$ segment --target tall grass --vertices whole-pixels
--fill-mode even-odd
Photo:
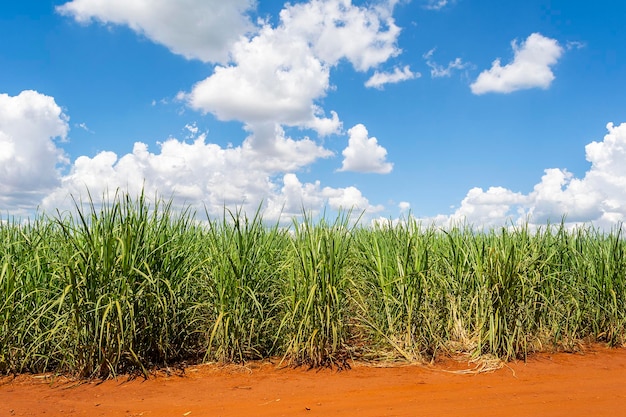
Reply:
[[[388,346],[407,360],[413,360],[422,357],[421,349],[432,344],[431,337],[438,333],[438,329],[428,329],[428,325],[435,321],[427,319],[428,311],[434,311],[426,306],[436,300],[429,292],[433,289],[428,285],[429,275],[429,256],[432,251],[433,229],[423,231],[420,224],[412,218],[394,225],[388,222],[375,223],[371,229],[358,230],[355,254],[357,268],[352,269],[356,275],[352,277],[353,286],[359,289],[357,303],[360,318],[367,328],[374,332],[370,337]]]
[[[30,369],[37,370],[46,369],[49,365],[56,366],[54,358],[57,348],[47,335],[61,325],[57,320],[59,291],[55,283],[53,262],[56,255],[53,246],[56,242],[48,240],[53,230],[53,225],[47,222],[39,221],[23,225],[13,222],[0,222],[0,372],[19,372]]]
[[[91,202],[86,207],[76,202],[76,215],[67,214],[45,219],[24,227],[13,223],[2,228],[2,293],[6,296],[0,302],[3,325],[0,349],[0,366],[5,372],[40,371],[51,369],[67,370],[82,376],[104,375],[137,370],[146,373],[146,367],[184,359],[198,350],[200,338],[196,329],[187,325],[193,321],[193,300],[198,297],[196,288],[190,281],[198,264],[196,230],[188,212],[174,214],[168,204],[162,206],[158,200],[151,208],[143,194],[134,201],[127,195],[115,195],[113,201],[98,208]]]
[[[286,352],[297,364],[307,364],[313,367],[336,364],[341,367],[346,366],[346,344],[349,334],[348,298],[347,294],[349,281],[345,271],[350,254],[350,247],[352,239],[350,227],[350,213],[342,213],[330,225],[324,217],[316,224],[306,211],[301,222],[294,220],[293,230],[294,234],[291,240],[289,259],[289,265],[285,268],[288,278],[285,288],[286,315],[281,323],[287,326],[287,334],[288,340]]]
[[[396,352],[405,359],[430,357],[438,351],[469,353],[474,356],[490,355],[505,359],[524,357],[529,353],[549,348],[575,349],[584,340],[605,341],[613,345],[624,343],[626,302],[624,242],[621,225],[607,235],[589,226],[568,232],[563,223],[530,232],[527,226],[479,232],[462,225],[446,230],[431,228],[422,229],[413,219],[395,225],[384,224],[361,230],[357,255],[362,277],[352,278],[361,286],[359,303],[362,322],[373,332],[371,339]]]
[[[152,368],[188,361],[242,361],[278,356],[295,365],[347,367],[349,358],[427,360],[441,354],[462,354],[510,359],[549,349],[573,350],[590,341],[618,345],[626,342],[626,245],[621,224],[607,233],[589,226],[568,230],[563,222],[531,231],[527,225],[479,231],[465,225],[442,229],[423,225],[411,217],[397,223],[379,223],[366,227],[350,219],[350,212],[315,220],[306,212],[288,227],[265,223],[260,209],[251,218],[241,211],[224,211],[222,218],[197,219],[192,211],[175,211],[168,201],[118,193],[102,205],[78,202],[72,212],[38,216],[33,222],[0,221],[0,373],[56,371],[87,377],[105,377],[123,372],[148,373]]]
[[[279,302],[281,295],[281,263],[285,255],[286,238],[284,230],[280,230],[278,224],[266,228],[259,209],[250,220],[242,211],[232,212],[225,210],[222,220],[211,220],[201,240],[205,259],[203,263],[201,284],[205,297],[196,301],[205,313],[203,326],[208,334],[207,349],[205,359],[215,359],[223,361],[241,361],[266,357],[275,353],[276,333],[280,321]]]

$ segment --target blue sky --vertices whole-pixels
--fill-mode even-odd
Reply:
[[[566,216],[571,223],[590,222],[607,228],[626,217],[626,123],[626,30],[622,29],[626,6],[622,1],[533,1],[518,2],[451,0],[376,1],[316,0],[285,3],[280,1],[136,0],[54,0],[3,4],[0,9],[0,164],[0,211],[11,215],[28,216],[38,207],[47,211],[70,206],[69,194],[80,195],[87,188],[98,197],[107,189],[148,190],[219,214],[224,204],[254,208],[262,201],[267,217],[296,214],[303,205],[309,209],[352,207],[366,211],[367,218],[394,218],[407,213],[438,224],[465,219],[476,225],[496,225],[529,219],[537,225]]]

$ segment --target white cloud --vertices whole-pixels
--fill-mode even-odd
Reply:
[[[287,172],[297,170],[312,163],[320,158],[327,158],[333,156],[332,152],[318,145],[308,137],[298,140],[285,137],[285,132],[279,124],[265,123],[267,124],[249,125],[245,128],[253,133],[244,141],[242,148],[250,155],[252,167],[273,172]]]
[[[604,226],[617,219],[621,221],[626,219],[626,155],[626,122],[616,127],[610,122],[607,126],[608,133],[601,142],[592,142],[586,146],[586,159],[592,164],[590,169],[582,179],[577,179],[570,173],[564,170],[551,169],[546,171],[541,181],[530,195],[535,199],[535,207],[531,208],[530,213],[540,220],[553,216],[554,212],[567,213],[569,221],[576,222],[593,221]]]
[[[586,47],[586,45],[584,42],[574,41],[568,41],[566,44],[566,48],[567,50],[578,49],[582,49]]]
[[[177,206],[188,204],[201,211],[205,205],[211,215],[220,215],[224,205],[229,207],[242,206],[246,212],[252,212],[263,202],[264,216],[269,219],[300,214],[303,207],[316,213],[326,206],[332,209],[353,208],[371,213],[382,210],[381,206],[374,206],[354,187],[339,188],[323,187],[319,180],[312,183],[301,183],[294,172],[320,158],[331,156],[331,152],[307,138],[297,140],[285,136],[284,130],[277,125],[250,126],[251,133],[241,146],[224,148],[206,141],[206,134],[202,133],[189,142],[171,138],[160,144],[158,153],[150,152],[144,143],[135,143],[132,153],[120,157],[112,152],[102,152],[91,158],[82,155],[75,161],[69,174],[62,178],[60,186],[43,199],[42,207],[48,210],[71,207],[70,194],[78,198],[85,197],[87,188],[98,203],[101,196],[120,188],[133,194],[143,189],[148,197],[157,193],[167,198],[172,195]],[[191,133],[197,128],[193,125],[188,125],[185,129]]]
[[[371,205],[356,187],[335,188],[325,186],[319,181],[301,182],[295,173],[321,158],[331,157],[335,154],[309,137],[293,138],[286,136],[283,125],[311,129],[321,136],[342,132],[342,124],[336,112],[323,109],[320,102],[333,87],[330,83],[330,70],[342,61],[349,62],[356,71],[368,71],[401,53],[396,44],[400,30],[391,18],[396,0],[383,1],[371,6],[354,6],[350,0],[316,0],[284,6],[277,25],[260,21],[253,25],[248,14],[257,6],[254,0],[217,1],[213,0],[72,0],[56,8],[57,12],[86,25],[94,21],[109,25],[123,25],[187,58],[217,63],[211,76],[197,83],[190,92],[177,95],[194,109],[215,115],[219,120],[237,120],[243,123],[248,136],[239,146],[222,147],[208,142],[195,123],[185,125],[182,141],[172,137],[160,143],[158,152],[150,151],[145,143],[135,143],[132,152],[121,156],[105,150],[94,156],[79,156],[71,166],[52,139],[67,137],[68,121],[52,98],[39,95],[29,102],[32,110],[37,102],[45,102],[46,113],[33,122],[25,112],[21,123],[0,124],[0,158],[25,157],[10,164],[0,164],[7,180],[2,185],[1,197],[5,202],[18,189],[32,194],[25,205],[31,207],[39,202],[46,210],[71,208],[70,196],[85,197],[86,189],[96,201],[107,192],[120,188],[136,194],[142,187],[148,195],[174,196],[176,204],[206,205],[211,213],[219,213],[224,205],[243,205],[246,210],[255,208],[262,200],[270,213],[299,213],[303,205],[317,211],[326,203],[331,209],[348,208],[377,212],[383,207]],[[361,125],[349,130],[350,144],[344,152],[344,170],[382,173],[391,171],[393,165],[385,161],[386,151]],[[12,129],[42,128],[18,144]],[[395,78],[415,76],[406,66]],[[2,106],[2,110],[16,108],[14,102]],[[75,127],[90,131],[85,123]],[[59,167],[69,168],[64,176]]]
[[[216,1],[212,0],[73,0],[57,7],[57,11],[82,23],[96,21],[106,24],[126,25],[136,32],[188,58],[218,63],[210,76],[194,85],[190,92],[177,94],[177,99],[204,113],[211,113],[221,120],[236,120],[242,122],[248,136],[239,146],[222,147],[208,142],[195,123],[186,125],[182,140],[171,138],[159,144],[160,150],[152,153],[144,143],[136,143],[131,153],[120,155],[105,150],[94,156],[79,156],[66,175],[49,175],[53,189],[42,201],[45,209],[70,208],[69,194],[80,198],[88,188],[93,198],[99,198],[108,190],[121,188],[135,194],[143,187],[148,195],[174,196],[177,204],[207,205],[210,211],[219,213],[223,205],[244,204],[245,209],[255,209],[261,200],[277,214],[281,206],[291,211],[302,202],[320,207],[326,203],[332,208],[353,207],[373,212],[382,208],[371,205],[358,189],[325,187],[318,181],[301,183],[295,173],[321,158],[331,157],[335,154],[309,137],[293,138],[286,136],[283,126],[290,126],[314,130],[319,136],[342,133],[342,124],[336,111],[323,109],[320,102],[333,87],[330,83],[330,70],[341,61],[349,62],[357,71],[368,71],[400,53],[396,43],[400,31],[391,17],[396,0],[383,1],[371,6],[356,6],[349,0],[316,0],[284,6],[277,24],[262,21],[252,24],[247,13],[257,5],[253,0]],[[344,151],[344,169],[367,172],[390,172],[392,164],[385,162],[386,150],[366,135],[351,139],[354,143]],[[84,123],[76,127],[88,129]]]
[[[440,10],[442,9],[449,4],[449,0],[428,0],[428,4],[424,7],[429,10]]]
[[[34,91],[23,91],[15,97],[0,93],[0,204],[3,210],[13,214],[20,214],[38,204],[42,196],[49,190],[57,185],[60,177],[59,169],[69,162],[63,152],[56,144],[54,139],[65,140],[69,129],[68,123],[69,119],[62,111],[53,98]]]
[[[396,26],[391,15],[395,2],[382,3],[375,7],[370,8],[356,6],[352,4],[351,0],[312,0],[304,3],[286,6],[280,13],[281,25],[277,30],[283,30],[289,37],[303,39],[310,44],[316,57],[330,65],[335,65],[339,60],[346,58],[358,71],[365,71],[382,63],[401,52],[396,45],[397,38],[400,32],[400,28]]]
[[[96,133],[90,129],[87,125],[87,124],[83,122],[84,123],[79,123],[74,125],[74,126],[79,128],[89,133]]]
[[[545,226],[546,222],[559,222],[564,215],[569,225],[592,222],[599,227],[607,229],[626,219],[626,141],[626,122],[616,127],[611,123],[607,124],[608,133],[601,142],[592,142],[586,146],[586,158],[592,165],[583,178],[575,178],[573,174],[564,169],[546,169],[539,183],[534,186],[533,191],[525,195],[500,187],[492,187],[485,191],[480,188],[474,188],[469,191],[458,209],[450,216],[441,215],[425,220],[444,225],[466,220],[470,223],[479,226],[501,226],[509,222],[520,224],[529,219],[532,225]]]
[[[500,65],[500,59],[496,59],[490,69],[482,72],[471,86],[473,94],[482,94],[490,92],[507,93],[523,89],[538,88],[547,89],[555,78],[551,68],[556,63],[563,53],[563,49],[556,40],[545,37],[538,33],[533,33],[519,47],[515,39],[511,44],[514,51],[514,58],[512,62],[504,66]]]
[[[415,73],[411,71],[408,65],[402,69],[395,67],[393,72],[382,72],[375,71],[375,73],[366,81],[365,86],[380,89],[382,89],[385,84],[392,83],[398,83],[403,81],[417,78],[421,77],[421,73]]]
[[[243,38],[232,48],[232,65],[217,66],[213,74],[195,85],[190,93],[181,95],[193,109],[212,113],[222,120],[237,120],[252,124],[269,122],[314,129],[321,135],[340,132],[341,123],[336,113],[331,111],[329,116],[316,102],[325,96],[330,87],[330,68],[343,59],[348,60],[358,71],[365,71],[387,60],[401,51],[395,46],[399,30],[390,16],[391,5],[386,8],[368,8],[352,5],[351,0],[313,0],[306,3],[293,5],[287,4],[280,14],[280,22],[275,28],[266,23],[252,38]]]
[[[186,124],[184,127],[184,131],[185,129],[188,133],[187,138],[191,139],[198,135],[199,131],[199,129],[196,122],[192,122],[194,123]]]
[[[447,67],[438,64],[431,59],[435,51],[435,47],[429,51],[423,56],[426,61],[427,65],[431,68],[431,77],[433,78],[450,77],[453,70],[461,70],[467,68],[469,64],[463,62],[461,58],[457,57],[455,60],[448,63]]]
[[[311,50],[303,40],[291,39],[282,32],[266,27],[251,41],[242,41],[236,45],[232,53],[235,64],[227,67],[217,66],[213,75],[195,85],[192,91],[187,97],[189,104],[195,109],[215,114],[220,120],[238,120],[250,123],[262,123],[273,122],[295,126],[317,127],[324,126],[323,133],[332,133],[340,128],[339,120],[335,114],[325,126],[321,109],[314,103],[315,99],[323,97],[329,87],[329,68],[312,55]]]
[[[133,184],[146,177],[146,185],[158,184],[165,189],[193,196],[205,196],[212,204],[227,201],[258,201],[263,194],[272,195],[278,185],[274,179],[278,173],[287,175],[333,153],[307,137],[297,140],[285,137],[282,125],[314,130],[320,136],[342,132],[342,124],[337,113],[323,109],[319,102],[331,90],[330,70],[342,60],[349,62],[357,71],[367,71],[401,53],[396,44],[400,29],[395,25],[392,14],[396,1],[380,2],[373,6],[356,6],[349,0],[317,0],[285,5],[275,26],[266,21],[252,27],[245,13],[255,5],[251,0],[224,2],[186,0],[185,4],[171,0],[158,0],[148,6],[147,0],[74,0],[56,9],[80,22],[95,20],[107,23],[123,24],[182,55],[207,61],[220,61],[210,76],[194,85],[190,92],[180,92],[177,97],[196,110],[214,115],[220,120],[240,120],[250,134],[241,146],[224,149],[202,142],[191,145],[173,140],[164,142],[160,154],[150,154],[145,145],[136,144],[134,152],[119,159],[114,154],[103,153],[93,158],[78,158],[70,176],[64,178],[64,189],[80,191],[85,183],[102,190],[102,177],[123,188],[128,177]],[[351,139],[354,143],[345,152],[344,169],[365,172],[389,172],[393,166],[385,161],[386,151],[365,133],[365,139]],[[333,201],[359,201],[363,198],[358,190],[349,188],[339,191],[318,186],[322,195]],[[388,82],[416,76],[407,67],[396,75],[388,74]],[[186,171],[207,174],[208,178],[203,184],[187,177]],[[225,188],[225,181],[235,185],[215,195],[202,190]],[[194,155],[204,154],[205,166],[187,154],[192,147]],[[306,184],[299,188],[311,191],[316,184]],[[193,135],[197,134],[196,126],[191,125],[186,128]],[[205,18],[222,14],[224,18]]]
[[[180,94],[179,99],[186,99],[191,107],[204,112],[211,112],[222,120],[238,120],[248,124],[275,123],[314,129],[321,135],[340,132],[341,124],[338,115],[331,110],[328,115],[315,101],[324,97],[329,87],[329,69],[344,58],[361,72],[376,66],[401,52],[396,44],[400,29],[395,24],[391,14],[397,1],[382,2],[371,7],[353,5],[351,0],[312,0],[304,3],[292,4],[287,3],[281,12],[279,24],[275,27],[266,22],[261,27],[253,26],[246,15],[256,4],[251,0],[237,0],[226,2],[211,0],[152,0],[73,0],[57,7],[58,12],[84,23],[94,21],[125,25],[153,40],[189,58],[199,58],[207,61],[224,60],[228,57],[229,65],[218,65],[211,76],[195,85],[189,94]],[[401,76],[408,77],[407,67]]]
[[[602,216],[602,209],[601,204],[604,194],[601,189],[595,190],[589,186],[592,185],[584,179],[578,179],[566,170],[556,169],[546,169],[540,183],[535,186],[533,191],[530,195],[533,203],[529,210],[529,214],[533,216],[533,221],[543,223],[549,219],[554,221],[557,213],[566,214],[568,222],[581,222],[597,220]]]
[[[57,7],[57,12],[72,17],[80,23],[88,23],[94,20],[105,23],[125,25],[155,42],[164,45],[173,52],[184,56],[189,59],[198,59],[208,62],[224,62],[228,60],[228,53],[231,47],[242,35],[254,29],[246,14],[255,4],[254,0],[74,0]]]
[[[393,164],[386,161],[387,152],[385,148],[379,145],[375,137],[368,137],[368,132],[364,125],[358,124],[348,130],[349,138],[349,142],[348,147],[344,149],[342,153],[344,157],[343,163],[340,171],[351,171],[365,173],[376,173],[385,174],[391,172],[393,168]]]
[[[358,189],[354,187],[339,188],[321,187],[320,182],[302,184],[294,173],[284,174],[282,181],[283,185],[279,193],[270,196],[265,214],[270,218],[276,218],[281,214],[286,217],[295,216],[301,214],[303,209],[317,215],[324,206],[334,210],[353,210],[357,212],[364,211],[369,214],[379,212],[384,208],[380,205],[376,206],[371,205]]]
[[[409,211],[411,206],[409,202],[408,202],[403,201],[398,204],[398,208],[399,208],[401,213],[405,213]]]
[[[518,217],[520,213],[518,212],[519,206],[527,202],[528,198],[520,193],[516,193],[510,190],[500,187],[491,187],[486,191],[477,187],[470,190],[462,201],[461,205],[449,219],[452,223],[456,223],[466,221],[470,224],[480,227],[488,227],[502,225],[510,218]]]

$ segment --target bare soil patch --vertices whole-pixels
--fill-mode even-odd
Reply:
[[[356,416],[360,417],[401,416],[613,416],[622,415],[626,409],[626,348],[609,349],[598,345],[586,349],[584,354],[542,354],[531,357],[527,362],[513,362],[495,371],[482,373],[462,372],[473,368],[472,364],[446,361],[432,365],[377,367],[364,364],[354,364],[351,370],[340,372],[328,370],[280,369],[270,363],[252,363],[244,367],[205,365],[188,368],[184,375],[163,373],[148,380],[121,378],[99,382],[79,383],[62,378],[26,375],[0,379],[0,416],[138,416],[151,417],[238,416]]]

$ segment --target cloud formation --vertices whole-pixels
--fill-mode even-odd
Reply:
[[[330,69],[344,59],[351,63],[356,70],[365,71],[384,62],[400,53],[396,43],[400,30],[393,21],[390,8],[367,8],[353,5],[350,0],[313,0],[309,2],[292,5],[288,3],[280,14],[280,22],[275,28],[266,23],[253,37],[243,38],[232,47],[232,64],[224,66],[217,66],[213,74],[195,85],[189,93],[182,93],[179,97],[186,100],[191,107],[202,112],[213,114],[222,120],[238,120],[251,125],[270,122],[313,129],[322,135],[340,132],[341,123],[337,114],[331,110],[328,116],[317,102],[326,95],[330,87]]]
[[[449,4],[449,0],[428,0],[428,2],[424,7],[429,10],[433,10],[437,11],[442,9],[448,5]]]
[[[187,58],[217,63],[211,75],[178,96],[197,111],[214,114],[220,120],[240,120],[246,133],[240,145],[224,147],[208,142],[209,138],[194,125],[187,125],[188,136],[181,139],[170,137],[151,151],[146,143],[135,143],[131,153],[120,155],[105,150],[92,157],[80,156],[71,165],[61,147],[69,132],[69,119],[51,97],[28,90],[16,96],[0,95],[0,205],[11,213],[23,213],[41,203],[46,210],[71,206],[68,195],[83,196],[87,187],[96,198],[119,187],[134,194],[143,187],[148,195],[173,196],[177,204],[188,204],[218,215],[224,206],[243,205],[244,210],[255,210],[261,200],[267,217],[299,214],[302,208],[316,211],[326,204],[333,209],[353,207],[373,214],[384,208],[373,204],[355,187],[334,188],[315,180],[303,181],[299,172],[319,160],[336,156],[321,141],[306,136],[312,130],[320,137],[331,134],[345,135],[338,113],[323,107],[323,98],[335,89],[330,80],[333,69],[343,61],[359,72],[374,72],[365,85],[375,88],[421,76],[406,66],[387,72],[379,71],[382,64],[402,53],[396,44],[400,31],[391,17],[396,0],[389,0],[370,7],[354,5],[350,0],[317,0],[285,5],[276,24],[267,21],[251,22],[249,15],[256,5],[252,0],[236,0],[229,2],[186,0],[179,2],[171,0],[73,0],[57,8],[58,12],[85,24],[94,21],[124,25]],[[562,168],[548,168],[528,195],[498,186],[470,189],[454,213],[428,219],[443,224],[464,219],[476,225],[493,226],[530,219],[535,224],[559,220],[564,213],[570,223],[590,221],[608,227],[626,218],[626,124],[608,124],[606,137],[585,147],[591,168],[581,179]],[[563,47],[556,41],[535,32],[520,44],[513,40],[514,59],[503,67],[498,59],[471,84],[473,94],[493,92],[506,93],[527,88],[548,88],[555,78],[552,69],[565,50],[581,46],[572,42]],[[343,150],[341,171],[386,174],[394,169],[385,149],[363,124],[357,124],[347,131],[348,146]],[[433,49],[424,56],[434,78],[446,76],[468,65],[458,58],[444,66],[432,61]],[[284,126],[308,129],[298,137],[289,137]],[[444,8],[448,1],[429,1],[431,9]],[[407,201],[396,205],[402,213],[412,208]],[[83,122],[75,127],[89,130]]]
[[[104,150],[93,157],[78,157],[67,175],[57,178],[59,186],[42,201],[45,208],[67,207],[69,194],[82,195],[88,187],[94,197],[119,187],[132,193],[144,188],[146,192],[175,196],[177,203],[206,204],[210,212],[218,213],[224,205],[243,205],[254,210],[261,200],[270,214],[300,212],[303,206],[315,211],[325,204],[332,208],[356,208],[375,212],[383,208],[371,205],[358,189],[325,187],[318,181],[302,184],[295,173],[319,159],[331,157],[335,154],[310,137],[292,138],[285,135],[284,126],[313,130],[320,137],[332,134],[344,134],[338,113],[322,108],[321,101],[331,89],[330,70],[342,61],[350,63],[356,71],[366,72],[401,53],[396,41],[401,30],[395,25],[392,14],[396,1],[381,2],[373,6],[356,6],[349,0],[318,0],[284,5],[276,25],[262,19],[253,24],[249,17],[256,5],[253,0],[237,0],[228,2],[191,0],[180,2],[172,0],[73,0],[57,8],[58,12],[82,23],[98,22],[123,25],[187,58],[217,63],[210,76],[198,82],[187,92],[179,92],[177,98],[201,113],[210,113],[220,120],[241,121],[248,136],[240,145],[223,148],[207,141],[207,136],[192,125],[186,126],[190,135],[184,140],[170,138],[159,144],[160,150],[153,154],[145,143],[135,143],[132,153],[120,156]],[[388,173],[393,165],[385,161],[387,151],[373,138],[369,139],[364,126],[360,125],[365,133],[365,137],[353,138],[351,131],[343,170]]]
[[[346,59],[359,71],[365,71],[387,61],[390,57],[397,56],[401,51],[396,44],[401,29],[395,23],[392,14],[394,2],[382,2],[376,7],[354,6],[351,0],[312,0],[308,2],[293,5],[287,4],[280,14],[281,24],[277,29],[284,31],[292,37],[305,39],[320,60],[330,65],[336,65],[341,59]]]
[[[407,64],[406,66],[401,69],[397,67],[395,67],[393,72],[381,72],[377,71],[366,81],[365,86],[371,88],[383,89],[385,84],[394,83],[398,83],[404,81],[421,77],[421,74],[418,72],[412,72]]]
[[[374,206],[362,195],[361,191],[354,187],[339,188],[327,187],[322,187],[319,181],[302,184],[294,173],[284,174],[282,180],[283,186],[279,192],[269,197],[267,207],[263,214],[268,218],[277,218],[281,215],[288,218],[302,214],[302,210],[313,210],[313,214],[318,214],[321,207],[328,207],[334,210],[348,210],[353,209],[358,212],[364,211],[369,215],[379,212],[385,208],[379,205]]]
[[[138,193],[143,189],[148,196],[158,194],[166,198],[173,197],[176,206],[190,205],[202,212],[205,206],[210,214],[219,215],[224,207],[241,207],[252,213],[262,201],[266,218],[299,214],[303,208],[317,213],[325,204],[332,209],[353,208],[369,211],[380,211],[382,207],[371,205],[361,192],[353,187],[344,188],[322,187],[319,181],[311,183],[301,183],[294,172],[320,158],[330,157],[332,153],[308,139],[295,140],[287,137],[279,126],[266,126],[259,132],[270,136],[271,140],[258,136],[258,132],[252,133],[241,146],[224,148],[207,142],[206,133],[199,133],[194,126],[188,126],[189,140],[171,138],[160,144],[158,153],[150,152],[146,143],[136,142],[131,153],[119,157],[114,152],[102,151],[92,158],[85,156],[77,158],[69,173],[63,177],[57,176],[60,185],[45,197],[42,205],[44,209],[67,208],[71,206],[70,194],[76,197],[86,197],[86,189],[97,200],[102,196],[119,188],[132,194]],[[253,142],[266,142],[260,145]]]
[[[567,223],[574,225],[592,221],[596,226],[607,229],[626,219],[626,140],[626,122],[616,126],[610,122],[607,126],[608,132],[600,142],[593,141],[585,147],[586,159],[591,163],[591,167],[582,178],[577,178],[565,169],[552,168],[546,169],[540,181],[534,186],[533,191],[525,195],[502,187],[491,187],[485,191],[480,188],[474,188],[469,191],[461,203],[460,207],[450,216],[441,215],[426,220],[441,224],[448,224],[466,220],[471,224],[483,226],[500,226],[511,222],[519,224],[529,220],[531,224],[539,226],[545,225],[547,221],[559,222],[565,214]]]
[[[333,133],[341,127],[337,115],[333,114],[331,118],[324,118],[322,109],[314,103],[316,99],[323,97],[329,87],[329,67],[318,60],[304,41],[290,38],[284,33],[266,26],[254,39],[239,42],[232,51],[234,64],[226,67],[217,66],[211,76],[196,84],[190,93],[185,97],[191,107],[206,113],[210,112],[222,120],[236,120],[248,123],[261,123],[274,122],[287,125],[314,128],[323,134]]]
[[[394,165],[386,161],[387,150],[383,147],[379,145],[375,137],[368,137],[368,132],[364,125],[358,124],[348,130],[349,138],[349,146],[342,151],[344,158],[342,166],[338,171],[351,171],[363,173],[373,173],[386,174],[392,171]]]
[[[500,93],[508,93],[520,90],[534,88],[547,89],[555,78],[551,68],[556,63],[563,53],[563,49],[556,40],[545,37],[538,33],[533,33],[518,47],[517,40],[513,40],[511,44],[514,54],[513,62],[502,66],[499,58],[494,61],[491,68],[482,72],[471,86],[471,91],[478,95],[491,92]]]
[[[58,184],[61,169],[69,162],[62,149],[57,146],[58,142],[66,139],[69,128],[69,119],[62,111],[53,98],[34,91],[23,91],[15,97],[0,93],[0,179],[0,206],[14,214],[21,214],[38,205],[42,197]]]
[[[211,214],[219,215],[223,206],[241,206],[246,210],[255,210],[261,200],[268,218],[296,215],[304,208],[316,212],[326,205],[332,209],[353,208],[366,211],[371,215],[382,210],[382,206],[373,204],[355,187],[336,188],[321,185],[320,181],[302,182],[295,172],[322,158],[332,157],[332,153],[308,138],[289,138],[278,124],[258,125],[240,146],[223,148],[207,141],[207,136],[192,125],[185,126],[189,135],[183,140],[170,138],[159,145],[159,152],[151,152],[145,143],[135,143],[132,153],[120,156],[104,150],[92,158],[86,156],[78,157],[66,175],[61,171],[70,165],[59,144],[67,137],[69,120],[52,98],[34,91],[25,91],[14,97],[0,93],[0,169],[3,181],[0,185],[0,204],[12,214],[25,214],[39,203],[46,210],[71,208],[70,194],[84,197],[87,188],[95,198],[118,188],[137,194],[143,187],[148,195],[173,196],[177,205],[189,204],[201,210],[205,205]],[[423,220],[443,225],[464,221],[482,227],[524,223],[528,218],[532,225],[543,226],[547,221],[558,222],[564,214],[569,225],[591,222],[606,229],[626,220],[626,123],[615,125],[609,122],[604,140],[591,142],[585,147],[586,158],[592,165],[581,179],[565,169],[548,168],[530,193],[525,194],[497,186],[486,189],[472,188],[454,213]],[[343,153],[342,171],[388,173],[393,165],[386,161],[385,151],[360,123],[348,130],[349,144]],[[411,206],[403,201],[398,207],[405,213]]]
[[[139,34],[165,46],[173,52],[189,59],[199,59],[206,62],[228,62],[230,47],[242,36],[254,29],[246,13],[254,7],[255,0],[186,0],[182,1],[160,0],[73,0],[55,8],[62,15],[70,16],[80,23],[89,23],[95,20],[105,24],[126,25]]]
[[[445,67],[433,61],[432,57],[435,51],[435,47],[425,54],[424,53],[423,57],[426,61],[427,66],[431,68],[431,78],[451,77],[453,70],[461,70],[466,68],[470,65],[468,63],[464,63],[461,58],[457,57],[454,61],[449,62],[447,66]]]

